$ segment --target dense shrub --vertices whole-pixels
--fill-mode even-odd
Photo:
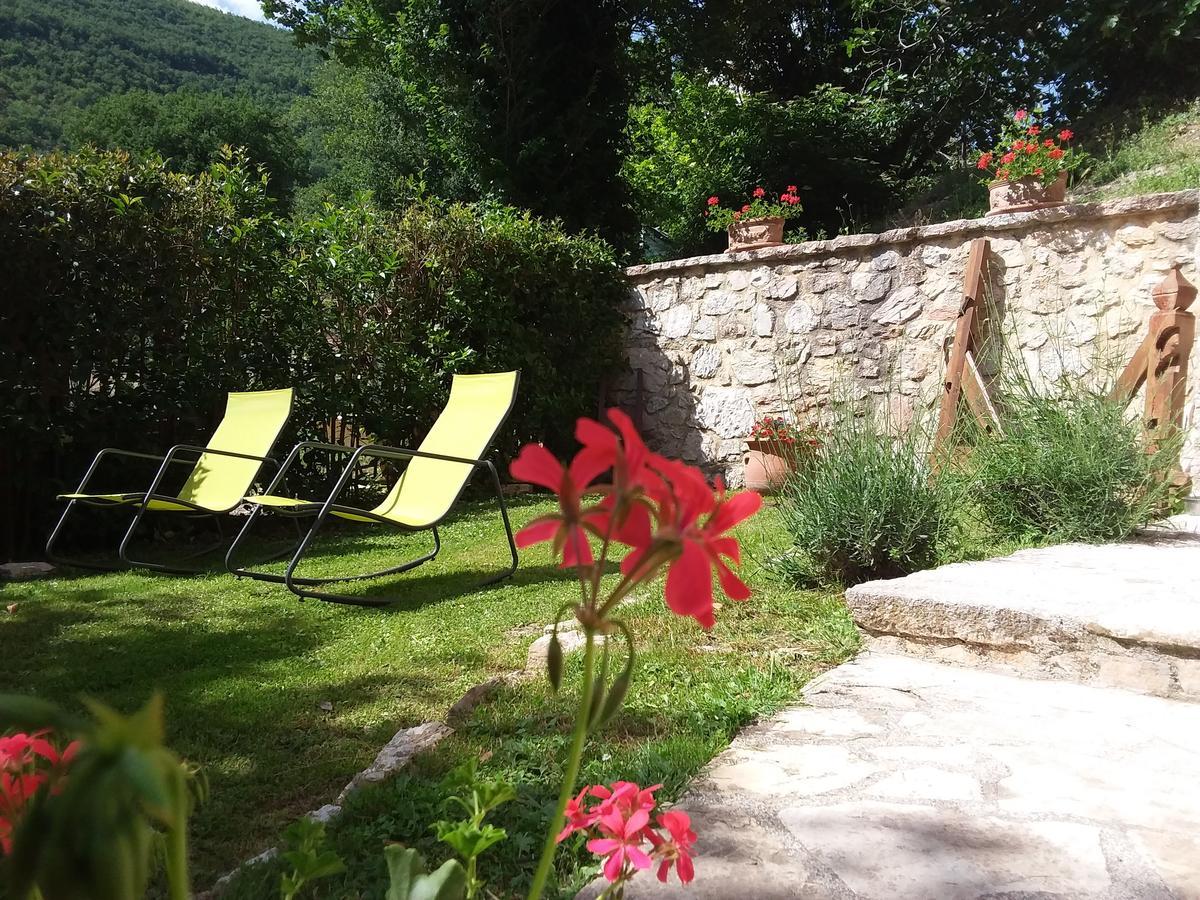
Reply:
[[[598,383],[619,361],[623,280],[608,246],[597,238],[567,235],[557,226],[502,207],[420,206],[392,216],[364,204],[327,208],[303,222],[278,217],[261,178],[232,154],[195,177],[172,173],[159,161],[134,160],[122,153],[86,152],[74,155],[0,154],[0,275],[5,293],[0,345],[0,428],[0,488],[6,512],[0,530],[0,556],[34,550],[43,536],[54,492],[78,479],[81,465],[102,445],[142,449],[203,437],[228,390],[296,386],[298,393],[293,432],[311,436],[338,415],[379,440],[403,444],[419,439],[456,372],[521,368],[523,389],[501,449],[534,439],[553,444],[568,438],[575,415],[594,409]]]
[[[834,424],[818,452],[798,466],[778,497],[782,520],[794,543],[794,550],[777,561],[777,568],[800,583],[831,583],[849,586],[867,580],[900,576],[935,565],[952,535],[960,487],[957,480],[935,470],[928,463],[928,443],[921,428],[913,426],[893,434],[882,419],[869,415],[856,417],[848,411]]]
[[[1033,390],[1023,378],[1000,395],[1004,424],[1003,436],[979,441],[971,456],[970,472],[977,507],[985,524],[998,538],[1033,543],[1054,543],[1068,541],[1100,542],[1122,539],[1169,510],[1172,493],[1170,474],[1178,459],[1179,441],[1167,438],[1148,454],[1140,422],[1121,405],[1109,400],[1106,392],[1069,378],[1050,388]]]

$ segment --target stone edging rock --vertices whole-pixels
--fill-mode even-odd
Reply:
[[[553,626],[547,626],[544,634],[530,645],[523,669],[492,678],[467,690],[448,710],[444,722],[435,720],[401,730],[381,749],[372,763],[354,776],[340,792],[334,803],[325,805],[306,814],[306,818],[325,823],[332,822],[340,816],[347,798],[365,785],[382,783],[407,766],[415,756],[432,748],[454,733],[453,723],[461,723],[471,711],[504,686],[521,683],[541,675],[545,670]],[[196,900],[217,900],[238,872],[245,868],[269,862],[279,856],[280,848],[272,847],[242,863],[219,878],[208,891],[196,895]],[[585,644],[585,636],[573,621],[558,625],[559,642],[564,654],[579,650]]]
[[[1187,190],[1178,192],[1134,196],[1096,203],[1070,204],[1054,208],[894,229],[878,233],[843,235],[835,238],[734,253],[714,254],[632,266],[625,270],[626,276],[635,279],[660,276],[688,269],[743,265],[754,262],[777,263],[800,258],[833,254],[848,248],[862,248],[921,242],[958,234],[964,238],[991,235],[1002,232],[1060,223],[1067,220],[1082,221],[1155,213],[1178,208],[1200,207],[1200,190]]]

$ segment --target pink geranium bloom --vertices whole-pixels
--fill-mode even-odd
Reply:
[[[590,791],[590,787],[584,787],[577,796],[569,801],[565,810],[566,824],[555,840],[560,843],[576,831],[587,830],[596,822],[600,814],[598,809],[587,810],[584,806],[584,802]]]
[[[592,564],[593,557],[580,512],[580,495],[590,482],[605,469],[596,467],[596,461],[580,453],[567,468],[542,445],[530,444],[523,447],[520,453],[509,467],[513,478],[548,488],[559,496],[560,513],[537,517],[516,534],[516,544],[523,548],[545,541],[552,541],[555,552],[563,554],[563,567]]]
[[[637,871],[651,867],[651,859],[641,846],[646,839],[645,832],[649,822],[649,812],[644,809],[638,809],[626,817],[616,808],[601,817],[598,824],[605,837],[589,840],[586,846],[589,851],[605,858],[602,869],[606,879],[612,882],[620,878],[627,864]]]
[[[690,819],[687,814],[679,811],[669,811],[658,815],[657,822],[659,826],[666,829],[670,836],[668,841],[652,830],[646,832],[654,847],[654,855],[659,861],[657,879],[665,883],[671,868],[675,867],[681,883],[686,884],[694,879],[694,869],[692,847],[697,837],[690,827]]]
[[[686,464],[655,457],[651,464],[663,477],[651,490],[660,507],[659,540],[677,545],[677,555],[669,564],[664,592],[667,604],[677,614],[691,616],[705,629],[714,625],[712,573],[716,572],[722,591],[732,600],[748,600],[751,591],[726,562],[740,563],[740,547],[737,540],[724,533],[759,510],[762,496],[755,492],[742,492],[726,499],[723,484],[718,480],[718,494],[714,496],[700,471]],[[622,571],[628,574],[635,571],[652,548],[653,544],[636,548],[622,561]]]

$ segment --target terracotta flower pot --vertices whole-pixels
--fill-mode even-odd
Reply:
[[[795,467],[794,456],[780,454],[780,447],[776,442],[750,440],[746,442],[748,448],[744,463],[744,481],[747,489],[759,491],[775,491],[782,487]]]
[[[775,217],[748,219],[732,223],[728,229],[728,251],[733,252],[782,245],[783,239],[784,219]]]
[[[1065,200],[1067,180],[1067,174],[1064,170],[1048,185],[1043,183],[1040,178],[1028,177],[1013,181],[994,181],[989,184],[989,215],[1019,212],[1051,207],[1062,205]]]

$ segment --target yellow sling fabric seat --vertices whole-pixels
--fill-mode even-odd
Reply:
[[[127,563],[127,547],[143,513],[149,511],[217,515],[229,512],[240,505],[290,416],[294,391],[288,389],[228,393],[224,417],[205,446],[175,445],[162,457],[110,448],[100,450],[75,492],[60,494],[57,498],[69,502],[47,543],[47,556],[54,558],[53,546],[71,510],[78,503],[94,506],[136,506],[137,514],[121,543],[120,556]],[[147,490],[95,493],[86,489],[101,461],[109,456],[149,459],[161,462],[158,471]],[[190,465],[191,469],[183,485],[174,496],[159,492],[159,487],[172,465]],[[68,560],[59,561],[94,568],[115,567]],[[171,569],[148,563],[137,563],[164,571],[187,572],[192,570]]]

